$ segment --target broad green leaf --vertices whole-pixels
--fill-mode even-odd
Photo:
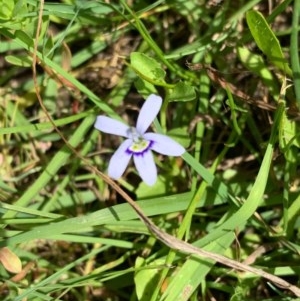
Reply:
[[[165,75],[165,72],[157,61],[150,57],[142,53],[136,52],[134,52],[130,54],[131,66],[136,73],[143,79],[150,82],[150,83],[160,85],[164,85],[165,83],[164,79]]]
[[[250,30],[253,37],[257,45],[260,49],[267,57],[272,63],[287,74],[287,75],[292,76],[292,72],[290,68],[287,63],[282,51],[280,44],[277,38],[271,29],[269,25],[265,19],[262,14],[256,11],[249,11],[246,15],[246,19]]]
[[[169,101],[180,102],[192,101],[193,100],[196,98],[195,88],[192,86],[184,82],[181,82],[177,83],[172,91],[169,96]]]

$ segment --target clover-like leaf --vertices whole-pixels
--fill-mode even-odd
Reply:
[[[165,76],[165,72],[159,63],[154,59],[148,56],[143,53],[136,52],[132,52],[130,56],[131,64],[131,66],[136,73],[143,79],[150,82],[162,85],[165,84],[164,78]]]

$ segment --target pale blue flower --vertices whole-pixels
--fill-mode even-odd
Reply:
[[[154,185],[157,179],[157,170],[154,161],[152,151],[153,150],[164,155],[175,156],[181,156],[186,150],[178,143],[172,139],[164,135],[155,133],[146,133],[146,131],[153,121],[161,108],[162,102],[162,97],[152,94],[146,99],[146,100],[141,109],[137,120],[136,127],[131,127],[121,122],[106,116],[98,116],[94,125],[96,129],[106,133],[122,136],[126,138],[116,151],[109,162],[108,171],[108,175],[114,179],[119,179],[124,172],[132,156],[136,168],[143,181],[150,186]]]

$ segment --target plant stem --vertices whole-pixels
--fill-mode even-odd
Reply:
[[[291,61],[291,65],[293,73],[294,84],[294,88],[296,97],[296,101],[299,109],[300,107],[300,71],[299,60],[298,39],[298,30],[299,20],[300,4],[300,0],[294,0],[293,20],[292,21],[291,43],[290,51]]]

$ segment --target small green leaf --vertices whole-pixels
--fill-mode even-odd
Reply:
[[[13,13],[14,5],[15,7],[14,1],[15,0],[0,0],[0,20],[7,20],[11,19]]]
[[[136,52],[132,52],[130,56],[131,62],[131,66],[133,69],[141,78],[154,84],[164,85],[165,83],[164,79],[165,75],[165,72],[157,61],[150,57],[142,53]]]
[[[16,30],[15,35],[18,38],[29,47],[33,47],[34,43],[33,44],[33,40],[28,34],[21,30]]]
[[[178,82],[172,91],[169,96],[169,101],[180,102],[192,101],[193,100],[196,98],[196,95],[194,87],[184,82]]]
[[[27,55],[9,55],[5,57],[5,60],[9,63],[13,65],[19,66],[22,67],[30,67],[32,64],[32,58]]]
[[[246,15],[247,22],[252,35],[257,45],[260,49],[267,57],[272,63],[287,74],[287,75],[292,76],[292,72],[290,68],[287,63],[282,51],[280,44],[278,40],[265,19],[262,14],[256,11],[248,11]]]

